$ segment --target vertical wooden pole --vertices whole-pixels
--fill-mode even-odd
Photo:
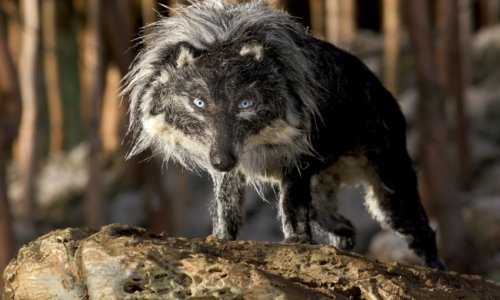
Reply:
[[[101,143],[99,131],[102,106],[104,76],[103,65],[103,50],[104,44],[102,40],[102,12],[100,0],[88,0],[86,8],[86,20],[85,37],[83,51],[83,75],[85,79],[82,93],[84,102],[86,102],[89,108],[89,121],[87,125],[87,135],[89,143],[89,181],[86,192],[85,211],[85,224],[89,227],[97,227],[103,224],[102,192],[101,171]]]
[[[18,38],[22,35],[22,27],[21,20],[19,16],[21,15],[19,1],[15,0],[0,0],[2,2],[2,9],[4,9],[3,13],[5,13],[6,19],[5,21],[7,25],[6,29],[8,46],[10,51],[13,62],[18,65],[20,53],[21,53],[22,38]]]
[[[157,1],[155,0],[141,0],[141,7],[142,17],[144,25],[146,25],[150,24],[154,22],[156,18],[156,13]],[[174,1],[169,1],[168,4],[173,7],[176,3],[171,3]],[[147,28],[146,26],[146,30],[148,30]]]
[[[281,0],[265,0],[268,5],[276,9],[284,9],[286,6],[285,2],[287,1]]]
[[[398,70],[400,51],[400,30],[401,26],[400,19],[400,0],[383,0],[383,20],[384,42],[383,75],[383,80],[385,85],[393,94],[397,94],[399,92],[398,87]]]
[[[471,76],[472,63],[471,59],[472,55],[471,51],[472,29],[473,20],[472,19],[472,0],[458,0],[458,6],[459,12],[458,20],[459,18],[460,45],[462,57],[463,80],[464,86],[468,86],[471,82]]]
[[[0,149],[0,242],[2,246],[0,248],[0,274],[2,274],[5,268],[14,254],[15,242],[12,229],[12,220],[7,188],[7,175],[6,173],[8,156],[6,154],[4,149]],[[0,284],[0,295],[3,294],[3,284]]]
[[[471,163],[470,146],[467,131],[468,124],[465,111],[465,91],[466,85],[464,79],[464,61],[465,53],[462,47],[461,34],[459,22],[459,8],[457,0],[441,0],[449,3],[448,6],[451,12],[450,31],[451,38],[448,47],[449,59],[450,61],[448,71],[448,84],[454,102],[455,124],[454,132],[457,150],[458,180],[461,187],[466,189],[470,187]]]
[[[310,0],[311,24],[312,33],[317,37],[322,39],[325,38],[325,0]]]
[[[112,155],[118,152],[122,140],[121,119],[123,115],[121,112],[120,103],[118,93],[120,86],[121,75],[118,67],[114,64],[108,64],[105,77],[106,84],[104,89],[102,109],[100,133],[102,144],[102,149],[104,154]]]
[[[169,234],[175,234],[179,232],[178,223],[178,219],[182,219],[183,215],[175,215],[179,210],[175,209],[177,205],[182,205],[185,203],[174,203],[165,191],[164,182],[165,177],[162,174],[162,163],[155,159],[149,159],[150,154],[146,153],[142,153],[138,156],[133,158],[130,162],[129,166],[132,171],[136,173],[141,186],[147,191],[146,207],[148,215],[148,229],[155,232],[166,232]],[[156,17],[154,10],[156,6],[156,1],[146,0],[141,0],[141,12],[143,19],[143,24],[148,25],[155,21]],[[174,1],[168,1],[168,5],[173,8],[182,1]],[[150,161],[147,163],[143,162],[146,160]]]
[[[42,27],[43,49],[45,80],[48,102],[50,129],[50,143],[49,150],[51,155],[56,155],[62,152],[64,144],[64,115],[61,88],[58,54],[57,31],[57,13],[56,0],[42,0],[42,19],[43,23]]]
[[[28,233],[34,235],[36,231],[34,209],[35,211],[36,185],[36,173],[38,138],[38,128],[40,104],[38,74],[39,76],[39,39],[40,33],[39,14],[39,4],[38,0],[22,0],[21,2],[24,19],[23,29],[22,44],[19,66],[20,85],[22,100],[22,111],[19,141],[19,146],[20,160],[22,172],[22,197],[23,201],[22,220],[23,226]]]
[[[423,172],[424,183],[431,198],[429,202],[434,205],[441,235],[442,252],[449,269],[465,272],[470,270],[474,252],[470,243],[461,210],[460,195],[452,175],[446,149],[448,139],[445,119],[445,93],[444,88],[445,84],[437,74],[439,70],[435,61],[430,16],[430,12],[427,1],[409,1],[406,6],[409,25],[409,33],[413,44],[412,49],[414,53],[418,87],[420,95],[419,112],[420,148],[420,159]]]
[[[457,168],[457,179],[461,187],[466,187],[469,181],[470,165],[470,153],[467,135],[464,102],[464,95],[463,54],[461,47],[458,13],[458,2],[455,0],[438,0],[436,9],[438,17],[436,21],[437,30],[436,49],[437,61],[439,70],[440,80],[444,83],[449,96],[452,98],[455,110],[454,113],[454,132],[457,154],[455,159]]]
[[[19,127],[21,108],[21,103],[19,87],[18,76],[8,47],[7,38],[5,34],[4,21],[3,15],[0,12],[0,246],[0,274],[3,274],[4,269],[13,255],[15,242],[12,229],[10,204],[7,189],[7,162],[12,144],[17,134]],[[0,295],[3,295],[3,285],[0,284]]]
[[[480,25],[483,26],[490,26],[495,24],[499,21],[500,15],[499,16],[500,10],[500,0],[479,0]]]
[[[134,54],[131,48],[131,41],[134,35],[132,29],[131,15],[133,15],[131,2],[125,2],[117,0],[108,0],[103,3],[103,9],[107,12],[103,22],[103,34],[105,34],[105,40],[109,41],[109,59],[114,63],[108,63],[106,70],[106,82],[103,101],[103,106],[101,118],[101,133],[102,147],[105,154],[112,154],[119,150],[121,142],[125,133],[126,129],[125,119],[126,115],[126,109],[125,105],[120,105],[118,93],[120,86],[120,79],[126,74],[133,59]],[[138,15],[142,12],[135,12]]]
[[[326,16],[326,40],[334,44],[339,44],[340,42],[340,0],[328,0],[325,2]]]
[[[439,80],[443,85],[444,91],[449,87],[448,72],[449,65],[451,61],[448,58],[449,53],[448,52],[449,48],[448,46],[451,42],[451,29],[453,20],[450,15],[451,13],[449,10],[448,4],[446,0],[438,0],[434,2],[436,11],[435,22],[436,26],[435,35],[435,44],[436,66],[438,69],[437,76],[439,76]]]
[[[340,5],[340,16],[341,20],[340,29],[340,42],[341,46],[346,47],[350,46],[354,39],[356,30],[356,1],[352,0],[341,0]]]
[[[336,45],[344,48],[349,47],[354,38],[356,27],[356,10],[355,1],[349,0],[326,0],[325,4],[326,14],[326,39]]]

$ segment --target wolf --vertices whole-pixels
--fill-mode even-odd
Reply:
[[[149,148],[167,161],[171,159],[194,171],[207,170],[214,182],[214,198],[211,208],[213,223],[213,236],[222,240],[236,240],[244,218],[242,208],[245,186],[251,184],[258,188],[264,183],[270,183],[279,188],[279,214],[285,243],[314,243],[313,236],[326,236],[328,243],[345,250],[351,250],[355,240],[355,230],[350,221],[338,213],[336,196],[341,184],[363,182],[366,186],[366,206],[371,215],[385,227],[390,227],[405,238],[409,246],[428,266],[440,269],[444,267],[437,254],[436,238],[419,198],[416,175],[406,148],[405,120],[395,99],[382,85],[375,75],[357,58],[331,44],[313,37],[306,29],[285,12],[271,9],[262,1],[257,0],[235,5],[224,0],[193,1],[190,5],[177,7],[175,16],[161,19],[150,26],[150,32],[141,39],[142,48],[124,79],[121,95],[129,99],[129,133],[134,141],[127,157],[133,156]]]

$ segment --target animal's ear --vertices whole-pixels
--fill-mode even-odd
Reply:
[[[189,45],[183,44],[181,44],[178,49],[177,54],[177,56],[175,61],[175,65],[178,69],[179,68],[183,67],[189,64],[193,61],[194,61],[195,57],[199,56],[198,52],[197,54],[194,48]]]
[[[170,48],[164,53],[164,61],[172,65],[177,68],[181,68],[193,62],[197,57],[201,55],[202,51],[194,47],[190,44],[185,42],[181,42]]]
[[[255,42],[254,42],[243,45],[240,51],[240,56],[251,56],[254,60],[259,61],[263,60],[264,52],[264,48],[262,44]]]

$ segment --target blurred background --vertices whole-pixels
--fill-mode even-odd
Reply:
[[[206,174],[191,174],[174,164],[167,164],[147,153],[127,161],[123,159],[130,143],[126,135],[128,102],[118,96],[120,81],[140,47],[133,44],[147,25],[161,16],[176,14],[164,5],[174,7],[183,1],[125,0],[0,0],[0,271],[21,245],[51,230],[68,227],[96,227],[113,222],[144,226],[150,230],[175,236],[204,237],[212,232],[208,208],[212,197],[212,185]],[[267,0],[271,6],[288,11],[320,38],[330,41],[360,57],[398,99],[408,123],[408,146],[419,173],[422,199],[434,228],[438,231],[441,254],[450,270],[482,275],[500,282],[500,0]],[[383,260],[418,263],[397,235],[382,230],[368,215],[363,206],[361,187],[344,187],[341,192],[341,210],[358,228],[357,252]],[[241,238],[276,242],[282,239],[277,217],[275,194],[270,190],[263,202],[249,187],[246,205],[247,222]]]

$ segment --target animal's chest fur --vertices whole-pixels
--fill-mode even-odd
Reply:
[[[281,180],[282,174],[287,167],[295,167],[295,162],[296,154],[294,149],[287,145],[277,145],[273,146],[265,145],[261,145],[252,150],[245,153],[242,156],[239,163],[238,168],[243,174],[245,174],[249,181],[256,181],[273,182]]]

